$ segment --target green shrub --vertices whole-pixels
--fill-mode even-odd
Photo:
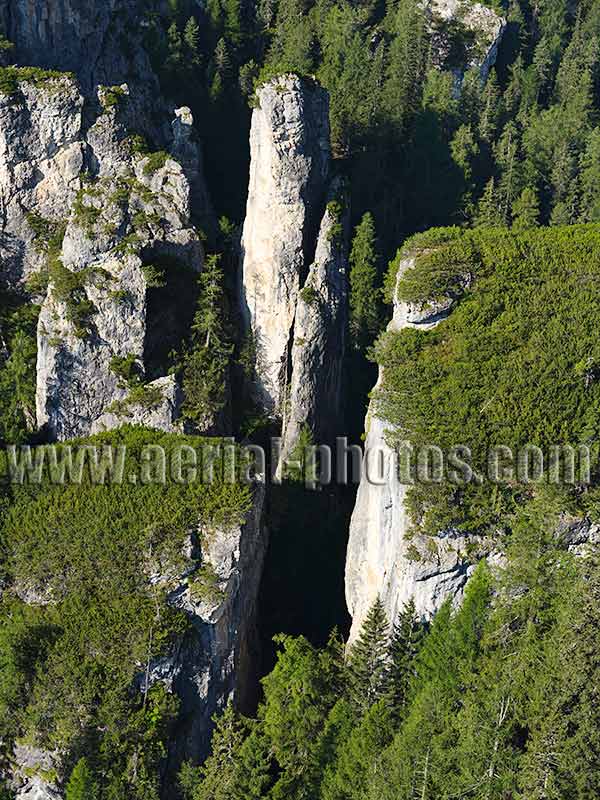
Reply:
[[[55,299],[66,304],[66,319],[74,325],[76,335],[80,338],[85,337],[89,331],[90,319],[97,309],[87,296],[85,289],[85,283],[89,276],[88,269],[75,272],[65,267],[60,258],[56,257],[51,262],[49,266],[49,274]]]
[[[49,220],[34,212],[27,212],[26,219],[35,236],[35,245],[39,252],[50,254],[58,252],[62,246],[66,229],[66,222],[62,221],[57,222]]]
[[[132,389],[139,385],[141,377],[140,374],[140,369],[136,355],[132,353],[125,356],[112,356],[110,363],[110,369],[116,375],[127,385]]]
[[[142,266],[142,270],[146,284],[147,289],[156,288],[162,288],[166,286],[166,278],[164,269],[155,266],[151,264],[146,264]]]
[[[26,440],[35,425],[36,362],[37,358],[37,324],[40,308],[28,298],[17,293],[0,288],[0,330],[4,344],[0,356],[0,440],[5,443],[13,443],[18,444]],[[0,518],[2,511],[2,489],[0,485]]]
[[[19,91],[19,87],[20,83],[30,83],[37,87],[43,87],[52,81],[65,78],[74,81],[75,77],[72,73],[68,73],[42,69],[38,67],[23,67],[10,66],[6,67],[0,67],[0,93],[10,97],[16,95]]]
[[[147,155],[150,151],[150,147],[147,141],[142,135],[136,134],[129,137],[129,144],[132,154],[140,154]]]
[[[342,203],[338,200],[332,200],[327,205],[327,210],[331,217],[333,218],[334,222],[328,233],[328,240],[335,243],[339,243],[343,234],[343,227],[341,223],[344,207]]]
[[[106,110],[117,107],[128,95],[127,91],[123,87],[116,85],[118,86],[105,87],[102,93],[101,100],[102,107]]]
[[[126,304],[130,302],[132,298],[130,292],[124,289],[117,289],[119,290],[114,290],[109,293],[112,299],[116,302],[120,304]]]
[[[164,401],[164,395],[159,387],[146,384],[132,377],[131,382],[128,384],[130,389],[129,393],[125,399],[121,400],[116,400],[107,407],[107,412],[112,413],[118,416],[127,416],[130,412],[133,406],[137,406],[149,410],[157,408]]]
[[[212,604],[218,604],[224,599],[224,593],[220,586],[218,576],[210,562],[202,565],[198,571],[193,575],[189,582],[191,594],[196,599]]]
[[[121,240],[115,248],[115,253],[122,255],[135,255],[139,251],[140,245],[140,238],[136,232],[134,231],[121,239]]]
[[[164,167],[169,159],[173,158],[167,151],[157,151],[146,156],[143,172],[145,176],[151,176]]]
[[[13,51],[15,46],[11,41],[7,39],[4,35],[0,34],[0,53],[6,54]]]
[[[319,302],[320,295],[313,287],[309,286],[304,286],[300,292],[300,297],[305,304],[310,305],[315,304]]]
[[[92,232],[93,228],[102,214],[102,209],[94,206],[88,205],[84,202],[85,197],[90,194],[88,189],[84,188],[78,194],[73,204],[72,209],[75,222],[81,227],[86,229],[88,233]]]

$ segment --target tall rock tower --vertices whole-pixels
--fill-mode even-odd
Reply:
[[[288,74],[272,80],[259,89],[251,127],[251,162],[248,204],[242,239],[242,272],[241,305],[248,333],[252,336],[256,355],[253,396],[262,409],[283,423],[284,452],[292,447],[304,423],[309,427],[316,441],[330,434],[328,421],[338,415],[341,395],[341,372],[347,317],[347,203],[342,180],[332,177],[327,93],[313,81]]]

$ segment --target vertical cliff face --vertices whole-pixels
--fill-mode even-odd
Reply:
[[[349,224],[348,201],[341,181],[335,180],[332,185],[326,209],[320,227],[314,259],[296,305],[291,354],[291,379],[289,384],[288,399],[283,412],[282,445],[282,460],[286,459],[295,445],[304,426],[310,428],[314,441],[320,443],[332,441],[336,434],[343,434],[339,412],[342,407],[342,369],[345,350],[348,309],[347,272]]]
[[[29,0],[0,0],[0,22],[6,36],[15,46],[15,55],[18,63],[38,66],[77,73],[87,90],[97,84],[113,84],[138,79],[147,80],[151,73],[145,52],[138,46],[123,48],[123,40],[139,40],[140,22],[140,4],[132,0],[107,0],[91,3],[80,0],[60,0],[56,2],[40,3]]]
[[[38,327],[37,426],[46,428],[52,438],[65,439],[105,429],[121,418],[172,429],[177,406],[172,386],[150,380],[162,377],[152,354],[159,345],[153,341],[151,291],[164,288],[163,307],[174,303],[173,314],[183,314],[168,288],[173,272],[177,276],[182,302],[186,300],[185,280],[193,288],[194,274],[202,267],[202,247],[190,221],[190,186],[181,165],[166,153],[151,156],[136,152],[115,108],[101,114],[81,144],[95,168],[93,177],[77,175],[78,190],[67,214],[64,238],[56,253],[47,253],[49,288],[41,310]],[[114,359],[130,359],[138,379],[148,384],[134,391]],[[168,337],[168,329],[158,336]]]
[[[428,538],[411,534],[410,541],[405,538],[410,526],[406,505],[407,486],[399,481],[395,456],[386,439],[386,423],[376,415],[375,404],[371,403],[366,417],[365,464],[351,521],[346,563],[346,600],[352,619],[351,640],[356,638],[369,609],[378,595],[382,599],[389,619],[393,620],[406,602],[413,597],[418,615],[429,619],[449,596],[459,601],[473,567],[464,558],[467,539],[452,532],[440,531],[435,540],[435,556]],[[454,71],[457,95],[466,69],[479,69],[482,80],[486,79],[495,61],[506,23],[494,10],[481,4],[451,0],[433,0],[425,4],[432,44],[433,65]],[[399,330],[407,327],[429,330],[446,316],[451,307],[432,304],[422,308],[412,307],[395,299],[393,317],[388,329]],[[414,263],[408,255],[399,267],[399,276]],[[463,43],[457,50],[457,41]]]
[[[258,593],[267,543],[267,534],[263,519],[264,487],[257,485],[252,509],[243,525],[202,532],[201,562],[203,571],[211,576],[210,584],[198,593],[183,585],[172,592],[170,602],[174,607],[182,609],[192,621],[191,629],[170,661],[154,664],[151,680],[167,681],[181,700],[186,712],[182,730],[171,748],[171,756],[178,762],[191,759],[197,762],[206,757],[210,748],[211,720],[215,712],[222,712],[229,698],[235,698],[236,704],[242,711],[250,711],[255,700],[255,689],[258,680],[259,648],[257,609]]]
[[[413,597],[417,614],[429,619],[449,596],[459,602],[469,576],[474,568],[464,557],[467,539],[452,532],[441,531],[435,539],[436,547],[433,556],[429,537],[414,535],[406,537],[410,524],[406,503],[407,484],[400,482],[395,454],[387,441],[385,421],[378,417],[372,402],[366,420],[365,462],[351,523],[346,565],[346,600],[352,619],[350,642],[356,638],[370,608],[379,595],[389,618],[393,620],[409,599]],[[416,307],[394,300],[394,315],[388,329],[398,331],[408,327],[429,330],[436,326],[450,312],[450,304]],[[407,256],[400,264],[398,276],[414,265],[414,258]]]
[[[83,99],[76,81],[67,76],[41,79],[35,83],[23,81],[15,85],[14,94],[0,94],[0,211],[3,223],[0,235],[0,260],[3,280],[16,285],[21,278],[43,268],[46,256],[36,244],[36,233],[26,219],[31,211],[53,223],[58,223],[67,218],[70,206],[80,185],[79,179],[85,163],[85,146],[82,140],[82,125]]]
[[[330,166],[328,99],[325,91],[312,82],[293,75],[284,75],[265,84],[257,93],[257,106],[253,112],[251,132],[251,163],[248,202],[242,240],[242,309],[256,349],[256,372],[255,393],[260,404],[273,415],[281,417],[289,381],[289,361],[297,303],[314,255],[319,226],[327,195]]]

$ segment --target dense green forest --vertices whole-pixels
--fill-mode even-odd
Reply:
[[[597,477],[599,401],[596,367],[598,356],[595,313],[600,289],[600,226],[591,224],[521,230],[494,228],[461,229],[457,228],[433,229],[410,238],[391,265],[387,285],[394,286],[400,299],[417,304],[452,298],[455,305],[450,316],[430,332],[411,328],[386,333],[378,340],[374,355],[385,368],[383,382],[375,396],[376,406],[400,439],[408,439],[413,447],[437,446],[445,453],[462,444],[471,450],[470,467],[486,480],[451,480],[452,465],[446,463],[442,481],[429,483],[416,481],[409,491],[409,505],[418,530],[431,533],[450,528],[480,535],[502,527],[505,516],[534,491],[534,483],[565,480],[565,458],[551,471],[552,448],[587,446],[591,476]],[[513,453],[513,474],[501,481],[488,481],[488,455],[499,444]],[[526,446],[540,449],[545,474],[536,476],[531,469],[528,482],[517,479],[518,455]],[[581,481],[581,461],[576,459],[573,483]],[[397,275],[400,264],[415,264]]]
[[[417,622],[410,602],[394,621],[387,620],[379,601],[371,609],[360,635],[345,659],[343,644],[334,632],[326,649],[316,650],[305,638],[279,637],[280,652],[275,670],[263,680],[264,698],[256,719],[242,718],[230,706],[217,724],[211,756],[200,770],[183,769],[180,779],[185,796],[193,800],[224,800],[258,798],[322,798],[328,800],[423,798],[593,798],[599,793],[598,684],[598,635],[599,565],[596,557],[581,559],[569,552],[557,532],[564,499],[547,491],[513,515],[504,566],[490,569],[482,562],[470,581],[462,606],[454,610],[448,600],[427,629]]]
[[[184,637],[190,618],[166,600],[181,579],[198,600],[216,591],[211,575],[197,561],[197,548],[185,547],[193,527],[209,535],[211,527],[242,522],[251,500],[248,487],[224,481],[225,461],[215,462],[215,482],[182,483],[167,475],[166,483],[147,480],[143,485],[109,480],[113,457],[86,462],[78,482],[59,481],[61,454],[57,454],[58,469],[49,459],[44,466],[42,483],[3,484],[0,498],[2,567],[1,581],[14,587],[0,599],[0,759],[6,759],[15,740],[69,753],[70,769],[80,757],[93,753],[93,767],[104,797],[157,797],[160,766],[178,714],[176,697],[161,684],[144,690],[143,679],[150,662],[172,652],[174,642]],[[199,448],[200,439],[126,427],[77,444],[126,448],[125,475],[140,467],[142,449],[149,444],[164,447],[167,454],[184,444]],[[135,680],[142,681],[142,691],[130,691]],[[77,797],[91,800],[95,795],[88,790]],[[7,476],[6,458],[3,453],[2,476]]]
[[[453,69],[477,55],[477,45],[459,19],[450,32],[437,25],[452,44],[443,64],[437,64],[436,41],[416,0],[358,3],[344,1],[266,0],[253,5],[234,0],[211,0],[201,18],[185,0],[171,0],[172,17],[154,17],[147,39],[166,89],[196,108],[207,144],[207,169],[225,170],[234,180],[214,181],[218,210],[239,221],[243,213],[244,183],[247,155],[247,123],[255,85],[269,75],[289,71],[314,75],[330,91],[332,144],[340,165],[351,176],[352,208],[356,221],[367,211],[373,213],[387,254],[406,234],[448,222],[509,225],[518,215],[553,224],[594,221],[598,214],[599,138],[595,127],[598,104],[598,36],[600,32],[600,8],[591,0],[572,5],[563,0],[548,0],[534,4],[522,1],[495,6],[508,20],[495,69],[483,86],[477,68],[465,72],[459,99]]]

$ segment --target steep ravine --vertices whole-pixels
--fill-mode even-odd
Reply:
[[[173,107],[160,93],[146,54],[134,34],[130,54],[123,54],[121,44],[137,4],[106,3],[98,13],[75,0],[42,11],[40,4],[0,1],[0,22],[15,45],[18,63],[74,71],[72,75],[23,75],[16,80],[14,94],[0,97],[0,190],[4,218],[0,248],[4,278],[13,286],[34,275],[48,279],[38,283],[37,423],[48,439],[62,441],[113,429],[130,422],[169,432],[180,432],[181,390],[163,358],[191,323],[196,280],[206,258],[199,227],[212,225],[212,210],[190,109]],[[173,607],[183,610],[192,625],[169,657],[151,664],[147,681],[165,685],[182,700],[182,712],[163,777],[166,797],[183,758],[201,759],[209,748],[212,715],[234,694],[242,710],[253,711],[259,676],[271,667],[271,635],[282,631],[305,635],[320,645],[335,626],[346,636],[350,625],[344,599],[344,561],[347,557],[346,592],[355,632],[375,594],[383,593],[391,614],[407,594],[409,581],[396,585],[406,566],[395,518],[383,520],[395,500],[361,486],[345,554],[356,488],[330,486],[311,492],[293,478],[256,492],[246,523],[208,531],[198,561],[217,578],[219,600],[197,602],[191,598],[186,574],[168,597]],[[255,405],[283,439],[278,477],[304,434],[321,445],[355,427],[347,409],[348,254],[350,243],[350,194],[330,149],[328,94],[313,80],[286,73],[262,86],[252,117],[248,203],[242,237],[237,301],[256,356],[251,386]],[[47,776],[49,764],[62,777],[61,755],[21,744],[14,751],[10,772],[19,800],[56,800],[62,792]],[[458,593],[467,576],[463,573],[459,585],[424,582],[422,609],[430,613],[449,590]],[[485,78],[503,25],[489,10],[480,12],[490,32],[481,69]],[[135,394],[117,367],[135,363],[144,389]],[[371,421],[367,446],[382,439],[382,423]],[[39,238],[42,225],[54,232],[49,241]]]
[[[165,431],[179,431],[180,390],[162,357],[189,329],[204,252],[196,226],[211,215],[190,109],[174,109],[161,97],[147,58],[133,36],[131,61],[115,55],[122,45],[122,25],[136,7],[104,6],[99,16],[82,3],[53,8],[37,22],[19,3],[3,3],[0,10],[5,29],[15,43],[18,63],[41,65],[39,70],[14,70],[14,85],[0,96],[0,190],[3,222],[0,249],[3,283],[13,290],[34,277],[36,298],[42,306],[38,324],[37,387],[37,422],[47,441],[83,437],[130,422]],[[190,543],[194,572],[148,576],[148,586],[168,587],[168,605],[188,618],[186,634],[175,641],[169,655],[152,662],[132,688],[134,694],[160,684],[181,700],[179,719],[161,778],[166,797],[175,789],[175,774],[183,759],[201,760],[208,752],[213,715],[234,695],[242,708],[251,709],[256,695],[258,655],[257,598],[267,540],[263,516],[264,495],[258,488],[245,522],[200,530]],[[67,754],[50,750],[32,740],[15,745],[1,771],[19,800],[57,800],[63,793]],[[1,591],[22,598],[34,614],[47,603],[42,592],[4,583]],[[191,581],[198,570],[211,575],[211,592],[201,600],[191,592]],[[119,364],[134,364],[143,382],[135,396]],[[47,67],[73,70],[76,74],[44,72]],[[108,29],[99,39],[98,26]],[[88,36],[100,50],[89,47]]]

